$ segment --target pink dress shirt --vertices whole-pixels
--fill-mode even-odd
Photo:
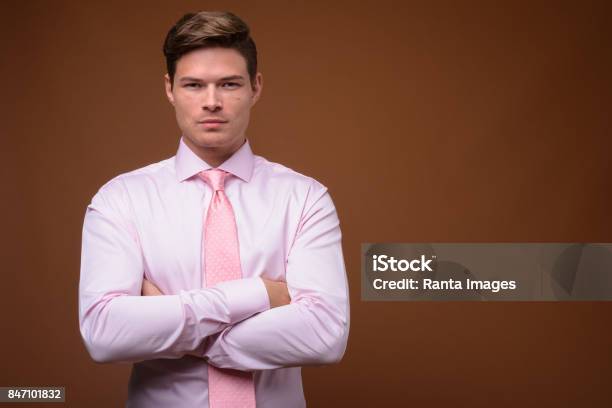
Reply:
[[[348,291],[337,213],[326,188],[315,180],[253,154],[247,141],[237,152],[219,167],[233,175],[226,180],[225,191],[232,204],[237,223],[243,279],[223,282],[211,288],[203,288],[202,225],[213,191],[196,174],[211,167],[191,151],[181,138],[177,154],[173,157],[116,177],[100,188],[87,208],[84,221],[79,296],[79,319],[81,335],[92,358],[98,362],[134,362],[128,388],[127,407],[208,407],[207,365],[254,372],[257,407],[305,407],[300,365],[335,363],[340,360],[345,351],[349,327]],[[291,305],[270,309],[267,292],[260,277],[288,282]],[[165,296],[140,296],[144,277],[161,289]]]

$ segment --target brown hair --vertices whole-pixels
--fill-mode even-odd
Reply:
[[[252,87],[254,85],[254,79],[257,72],[257,53],[255,44],[250,35],[250,30],[247,24],[231,12],[202,11],[197,13],[188,13],[181,17],[169,31],[163,45],[163,52],[166,59],[167,71],[172,85],[174,78],[177,61],[185,54],[196,49],[212,47],[220,47],[236,49],[245,59]]]

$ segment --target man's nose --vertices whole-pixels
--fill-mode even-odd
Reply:
[[[202,103],[202,109],[212,111],[216,111],[222,109],[222,103],[219,92],[214,84],[209,84],[204,95],[204,99]]]

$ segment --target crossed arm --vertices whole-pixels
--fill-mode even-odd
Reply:
[[[273,308],[289,304],[291,299],[290,298],[286,283],[274,281],[268,279],[262,278],[264,284],[269,298],[270,307]],[[143,279],[142,296],[158,296],[163,294],[160,289],[151,282],[145,278]]]
[[[219,367],[250,371],[311,364],[324,364],[338,361],[344,353],[348,334],[348,290],[344,269],[337,216],[328,194],[321,190],[307,205],[287,262],[286,283],[254,278],[223,282],[214,287],[184,291],[179,294],[160,296],[146,296],[160,293],[151,282],[143,279],[142,256],[121,205],[112,197],[99,192],[88,207],[83,228],[83,246],[79,295],[79,313],[81,333],[87,348],[94,360],[101,362],[133,362],[158,358],[180,358],[187,354],[206,358],[209,363]]]

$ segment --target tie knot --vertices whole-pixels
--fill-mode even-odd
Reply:
[[[218,169],[211,169],[198,173],[199,177],[203,179],[215,192],[219,190],[224,190],[224,181],[228,173],[222,170]]]

